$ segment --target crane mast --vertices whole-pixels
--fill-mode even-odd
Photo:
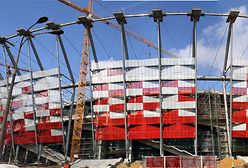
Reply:
[[[86,28],[84,31],[84,35],[82,51],[82,56],[80,66],[80,72],[78,86],[78,99],[77,97],[75,116],[73,128],[72,145],[71,143],[70,162],[74,162],[75,157],[78,157],[80,152],[80,144],[82,133],[83,121],[85,104],[86,90],[87,76],[88,72],[90,45],[87,33],[87,32]],[[88,11],[91,11],[92,7],[92,0],[89,0],[88,9]]]

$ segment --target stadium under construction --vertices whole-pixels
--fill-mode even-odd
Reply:
[[[248,143],[247,124],[247,113],[248,103],[247,94],[248,60],[233,60],[232,45],[232,30],[236,20],[248,18],[246,15],[240,15],[238,10],[226,14],[214,13],[205,13],[198,9],[183,13],[166,12],[156,8],[149,13],[133,14],[126,15],[122,12],[115,12],[113,16],[102,18],[96,16],[90,9],[84,9],[65,0],[58,0],[63,3],[86,14],[75,21],[61,24],[47,21],[47,17],[42,17],[28,29],[18,29],[16,34],[0,38],[0,42],[3,49],[4,62],[2,66],[6,74],[1,74],[0,89],[0,126],[1,130],[0,139],[0,153],[3,162],[14,162],[18,164],[41,163],[54,163],[61,164],[69,162],[73,162],[77,159],[109,159],[122,158],[132,162],[146,158],[150,159],[156,156],[172,158],[178,156],[192,158],[200,156],[204,156],[209,166],[216,166],[216,160],[227,156],[248,155],[246,147]],[[225,55],[223,59],[224,66],[222,75],[212,76],[197,75],[197,48],[196,25],[202,17],[225,17],[228,27]],[[162,48],[160,27],[164,17],[172,16],[184,17],[192,21],[192,57],[179,58]],[[93,26],[97,22],[103,22],[116,26],[121,31],[122,60],[109,60],[99,61],[92,34]],[[63,27],[83,25],[85,29],[83,50],[79,79],[75,79],[67,52],[62,37]],[[53,34],[56,38],[56,61],[51,69],[44,68],[32,39],[41,34]],[[150,43],[143,37],[128,31],[125,26],[130,18],[147,17],[152,19],[157,27],[157,44]],[[130,59],[129,50],[126,38],[127,34],[143,42],[157,50],[157,56],[146,59]],[[223,84],[222,91],[218,90],[199,91],[197,85],[199,81],[218,81]],[[28,48],[27,61],[30,69],[23,69],[18,66],[21,49],[27,42]],[[17,55],[13,57],[11,39],[21,37]],[[32,64],[31,51],[40,70],[32,71]],[[45,23],[45,27],[33,29],[35,25]],[[62,71],[61,60],[63,59],[66,69]],[[91,46],[92,61],[89,57],[89,50]],[[197,167],[196,162],[190,166]],[[117,21],[116,25],[110,21]],[[147,164],[153,165],[147,160]],[[65,70],[68,75],[64,75]],[[206,163],[198,162],[202,165]]]

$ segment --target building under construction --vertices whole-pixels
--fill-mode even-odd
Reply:
[[[247,122],[247,74],[248,60],[234,60],[229,50],[232,39],[232,27],[237,18],[248,18],[244,15],[239,15],[239,11],[232,11],[228,14],[210,13],[203,13],[199,8],[185,13],[166,13],[159,9],[155,9],[150,13],[126,15],[122,12],[115,12],[113,16],[104,18],[97,17],[90,9],[83,9],[65,0],[58,0],[86,14],[73,22],[60,24],[49,22],[44,27],[37,29],[19,29],[16,34],[0,38],[0,42],[3,48],[5,74],[0,83],[0,115],[1,131],[0,142],[2,162],[10,162],[14,161],[19,164],[27,164],[37,162],[44,163],[59,163],[72,162],[78,159],[101,159],[124,158],[131,162],[143,159],[148,156],[178,156],[187,157],[214,156],[210,159],[220,159],[226,156],[247,155],[246,145],[248,145]],[[229,28],[227,36],[223,76],[199,76],[197,72],[197,60],[196,25],[202,16],[208,17],[217,16],[226,17]],[[178,58],[161,47],[161,39],[160,24],[165,16],[169,17],[174,15],[191,18],[193,29],[192,56],[188,58]],[[103,22],[116,26],[122,33],[122,60],[115,60],[99,61],[91,32],[94,22]],[[81,24],[85,27],[83,51],[78,83],[76,82],[61,35],[65,32],[61,28]],[[32,40],[36,32],[47,30],[50,32],[45,32],[56,36],[57,52],[55,66],[51,69],[44,69]],[[151,43],[143,37],[129,31],[124,27],[127,23],[126,19],[134,17],[152,17],[157,27],[157,45]],[[146,43],[157,50],[157,56],[147,59],[129,59],[129,55],[126,34]],[[197,85],[199,81],[218,81],[223,84],[223,90],[199,91]],[[26,42],[28,43],[29,70],[17,68],[22,45]],[[16,61],[11,51],[11,38],[22,37]],[[40,71],[32,71],[30,50],[34,52],[35,62],[39,65]],[[68,76],[62,73],[60,62],[63,58]],[[91,46],[93,60],[89,62],[89,50]],[[36,24],[46,22],[47,18],[40,18]],[[110,20],[116,20],[117,24],[113,24]],[[230,60],[230,66],[227,65],[228,56]],[[11,65],[8,65],[7,60],[11,60]],[[167,54],[168,58],[162,55]]]

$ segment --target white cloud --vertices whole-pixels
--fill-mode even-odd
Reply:
[[[198,34],[201,34],[201,38],[197,40],[198,68],[203,67],[204,67],[208,70],[204,71],[207,73],[211,66],[218,50],[220,43],[221,40],[226,29],[228,25],[228,23],[226,23],[226,18],[224,18],[220,21],[215,23],[201,30],[199,30]],[[233,36],[233,55],[234,59],[239,59],[239,58],[241,54],[247,46],[248,44],[248,19],[241,18],[237,18],[236,22],[234,23]],[[225,49],[226,41],[227,31],[226,31],[222,46],[220,48],[219,53],[216,59],[213,69],[215,68],[215,70],[210,74],[218,74],[222,71],[224,62]],[[189,52],[191,48],[189,43],[189,45],[184,48],[178,50],[177,54],[183,56],[187,57],[189,56]],[[247,8],[244,6],[242,6],[238,8],[240,10],[240,14],[247,14]],[[246,58],[247,60],[248,50],[245,55],[241,58]],[[215,71],[217,67],[218,71]],[[216,43],[217,38],[218,42]]]

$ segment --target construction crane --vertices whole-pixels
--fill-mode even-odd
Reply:
[[[85,106],[86,88],[87,79],[89,60],[89,55],[90,49],[89,51],[90,45],[89,40],[87,35],[87,31],[85,28],[84,33],[84,35],[82,51],[82,55],[80,67],[80,71],[78,87],[78,96],[76,104],[75,119],[74,118],[73,132],[71,148],[70,157],[70,162],[74,162],[74,158],[79,156],[80,150],[80,144],[82,131],[83,123],[84,110]],[[88,8],[87,11],[91,11],[92,9],[92,0],[89,0]]]
[[[97,15],[93,12],[91,11],[87,8],[83,8],[67,0],[59,0],[57,1],[61,2],[66,5],[73,8],[74,9],[83,13],[87,15],[87,17],[90,13],[92,17],[96,19],[99,19],[103,17]],[[154,49],[158,50],[158,48],[154,43],[147,39],[143,36],[136,33],[134,33],[126,29],[125,28],[126,33],[135,39],[146,44],[150,47],[154,48]],[[121,31],[121,27],[118,25],[106,20],[103,20],[102,22],[116,29]],[[176,58],[177,56],[174,54],[162,48],[162,53],[168,55],[168,56]]]

